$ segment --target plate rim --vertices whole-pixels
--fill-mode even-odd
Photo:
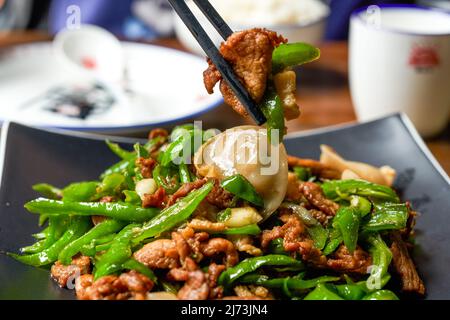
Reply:
[[[29,125],[16,120],[12,120],[0,117],[0,126],[7,122],[12,122],[35,128],[72,130],[88,132],[109,132],[122,131],[124,132],[134,130],[138,131],[153,126],[164,126],[169,125],[199,116],[215,109],[224,103],[223,97],[217,95],[217,99],[208,104],[206,104],[204,108],[194,113],[164,121],[143,123],[134,125],[124,126],[108,126],[100,127],[90,126],[86,127],[49,125],[37,126]],[[172,48],[159,45],[132,41],[120,41],[121,44],[126,45],[140,47],[150,47],[154,50],[165,51],[169,51],[178,55],[184,56],[195,59],[199,61],[203,59],[199,56],[192,53]],[[46,40],[16,44],[11,45],[4,48],[0,48],[0,52],[8,52],[8,50],[22,47],[45,46],[45,45],[52,46],[52,41]]]

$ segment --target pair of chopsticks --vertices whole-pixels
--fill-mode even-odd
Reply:
[[[184,0],[168,0],[171,5],[183,22],[188,28],[204,51],[214,64],[239,100],[241,102],[257,124],[260,125],[266,122],[266,118],[237,77],[232,68],[222,56],[212,41],[193,14]],[[233,32],[230,28],[210,3],[208,0],[193,0],[193,1],[219,33],[225,41]]]

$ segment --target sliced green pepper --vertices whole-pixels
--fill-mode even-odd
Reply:
[[[246,178],[239,174],[237,174],[225,179],[221,183],[221,187],[240,198],[260,207],[264,207],[264,201],[262,197],[258,194],[254,187]]]
[[[272,134],[278,130],[278,139],[277,143],[282,141],[283,137],[285,133],[284,112],[281,99],[273,89],[268,89],[260,104],[260,108],[267,120],[266,124],[268,133],[269,141],[271,142],[275,142],[272,138]]]
[[[112,203],[90,202],[77,202],[53,200],[42,198],[38,198],[25,204],[25,208],[32,213],[37,213],[60,216],[71,215],[87,216],[96,215],[106,216],[112,218],[125,221],[131,221],[140,222],[148,220],[159,214],[160,210],[156,208],[144,208],[125,203]]]
[[[352,195],[356,195],[394,202],[398,203],[399,199],[397,195],[394,190],[386,186],[380,185],[362,180],[353,180],[332,180],[324,182],[321,186],[324,193],[327,198],[334,200],[347,199]]]
[[[366,235],[364,240],[369,244],[369,252],[372,257],[372,266],[369,277],[366,282],[367,288],[371,290],[381,289],[382,287],[383,281],[382,281],[387,272],[392,259],[392,254],[389,248],[378,233]]]
[[[148,268],[148,267],[132,258],[126,261],[122,264],[122,268],[124,269],[137,271],[142,274],[146,276],[155,283],[157,283],[157,278],[151,269]]]
[[[180,186],[178,173],[177,169],[171,166],[167,167],[161,165],[157,165],[153,171],[153,178],[159,187],[163,187],[167,193],[171,194],[177,191]]]
[[[282,44],[275,48],[272,54],[272,72],[275,74],[289,67],[293,67],[299,65],[314,61],[320,57],[320,50],[317,48],[306,43],[302,43],[294,43]]]
[[[355,208],[351,207],[340,207],[333,220],[332,224],[334,228],[339,229],[340,233],[342,236],[345,245],[351,254],[355,249],[357,244],[358,238],[358,234],[360,222],[361,217]]]
[[[215,232],[210,232],[214,234],[235,235],[257,235],[261,233],[261,229],[259,228],[257,224],[252,224],[244,226],[232,228],[228,228],[224,230]]]
[[[304,297],[304,300],[344,300],[343,298],[336,293],[332,286],[329,285],[324,283],[319,283],[315,289],[309,293]]]
[[[89,181],[86,182],[73,183],[69,185],[62,190],[63,198],[64,201],[76,201],[74,202],[83,201],[91,201],[94,199],[97,192],[97,188],[99,184],[97,181]]]
[[[396,230],[401,229],[406,227],[407,222],[409,215],[408,208],[406,204],[402,203],[382,203],[380,204],[375,204],[374,209],[368,220],[365,221],[362,226],[364,231]]]
[[[33,190],[34,190],[40,193],[44,197],[57,200],[62,198],[62,190],[49,184],[45,183],[40,183],[32,186]]]
[[[122,159],[127,160],[129,160],[135,157],[135,155],[133,152],[122,149],[117,143],[112,143],[111,141],[107,140],[105,142],[111,151],[115,154]]]
[[[378,290],[363,297],[362,300],[399,300],[399,299],[392,291],[388,290]]]

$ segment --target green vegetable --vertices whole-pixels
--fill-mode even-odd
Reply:
[[[179,172],[180,182],[184,184],[185,183],[192,182],[191,175],[190,171],[187,165],[183,162],[179,164]]]
[[[120,173],[127,170],[128,168],[133,167],[134,167],[135,162],[135,158],[127,160],[122,160],[114,164],[110,167],[105,170],[100,176],[102,179],[107,176],[113,173]]]
[[[156,216],[160,211],[156,208],[144,208],[125,203],[111,203],[89,202],[77,202],[53,200],[42,198],[38,198],[25,204],[25,208],[32,213],[37,213],[60,216],[69,215],[89,216],[94,215],[98,215],[105,216],[119,220],[140,222],[148,220]]]
[[[369,277],[366,282],[367,288],[372,291],[376,289],[382,289],[383,277],[388,273],[388,268],[391,262],[392,258],[392,254],[389,248],[378,233],[366,235],[365,240],[369,245],[369,252],[372,257],[372,268]]]
[[[356,195],[394,202],[399,202],[399,199],[397,195],[394,190],[386,186],[376,184],[362,180],[332,180],[324,182],[321,186],[323,191],[326,197],[333,200],[347,199],[352,195]]]
[[[212,232],[212,233],[228,235],[257,235],[261,233],[261,229],[259,228],[257,224],[251,224],[245,226],[232,228],[228,228],[224,230],[216,232]]]
[[[219,222],[223,222],[227,220],[231,217],[231,212],[232,214],[231,208],[226,208],[217,214],[217,221]]]
[[[122,149],[117,143],[113,143],[108,140],[105,141],[105,142],[111,151],[115,154],[122,159],[127,160],[129,160],[135,158],[135,154],[132,152]]]
[[[264,207],[264,201],[262,197],[258,194],[254,187],[246,178],[239,174],[237,174],[225,179],[221,183],[221,187],[233,194],[251,203],[260,207]]]
[[[323,283],[319,283],[315,289],[309,293],[304,297],[304,300],[343,300],[343,298],[339,296],[331,286],[327,284]]]
[[[311,177],[312,179],[312,173],[310,168],[300,167],[302,166],[297,166],[293,168],[295,174],[299,180],[304,181],[308,181]]]
[[[305,280],[294,277],[279,278],[269,279],[269,277],[262,275],[247,275],[239,278],[239,283],[248,284],[252,284],[259,285],[270,288],[281,288],[285,286],[290,290],[303,290],[312,288],[316,287],[320,283],[340,281],[340,277],[327,276],[323,276],[312,279]]]
[[[350,206],[356,209],[360,216],[360,217],[364,217],[372,211],[372,203],[368,200],[366,198],[354,195],[350,197]]]
[[[282,238],[278,238],[273,240],[269,243],[268,250],[270,253],[280,255],[289,255],[289,253],[285,251],[283,243],[284,243],[284,240]]]
[[[220,276],[218,280],[218,284],[223,286],[226,288],[230,287],[235,281],[244,275],[255,271],[263,266],[286,266],[295,267],[299,270],[303,268],[304,266],[302,262],[285,255],[267,255],[258,257],[248,258],[244,260],[235,266],[227,269]]]
[[[149,157],[149,153],[147,149],[139,143],[135,143],[133,146],[134,150],[135,150],[135,154],[136,158],[142,158],[140,157],[147,158]]]
[[[163,187],[167,193],[171,194],[178,190],[180,186],[178,173],[177,169],[171,166],[165,167],[161,165],[157,165],[153,171],[153,178],[159,187]]]
[[[332,224],[334,228],[339,229],[340,233],[342,236],[345,245],[351,254],[355,249],[357,244],[358,238],[358,234],[360,222],[361,217],[355,208],[351,207],[341,207],[336,214],[333,220]]]
[[[213,187],[213,182],[208,182],[200,188],[191,192],[185,197],[180,199],[173,205],[163,210],[156,216],[142,226],[140,235],[135,238],[133,242],[137,243],[147,238],[153,237],[166,231],[171,229],[180,223],[188,219],[203,200],[210,192]]]
[[[138,195],[136,191],[128,190],[124,190],[123,192],[125,196],[125,202],[137,206],[141,206],[142,201],[141,200],[140,196]]]
[[[41,252],[43,250],[49,247],[57,241],[62,235],[66,231],[67,225],[67,220],[63,217],[49,217],[49,224],[47,228],[42,232],[40,234],[36,234],[35,237],[38,241],[34,244],[20,249],[21,253],[25,253],[29,254]]]
[[[119,232],[112,242],[108,250],[102,255],[101,255],[96,263],[96,269],[94,273],[94,278],[97,279],[103,276],[120,271],[123,267],[121,266],[132,256],[131,246],[131,242],[132,238],[136,236],[140,231],[141,225],[137,224],[129,224]]]
[[[62,190],[63,198],[64,201],[72,201],[76,202],[81,201],[85,202],[86,201],[92,201],[96,195],[97,189],[99,183],[96,181],[88,181],[90,182],[85,182],[73,183],[69,185]]]
[[[267,120],[266,124],[267,128],[269,141],[274,142],[272,138],[273,130],[278,130],[278,139],[277,143],[282,141],[283,137],[285,133],[284,112],[281,99],[273,89],[267,89],[266,93],[262,100],[260,104],[260,108]]]
[[[95,226],[85,234],[79,238],[73,241],[64,248],[60,253],[57,259],[66,265],[71,263],[72,257],[79,253],[83,246],[90,243],[96,239],[115,232],[123,228],[126,223],[112,219],[108,219]]]
[[[320,50],[306,43],[302,43],[294,43],[282,44],[275,48],[272,54],[272,69],[273,75],[289,67],[293,67],[299,65],[314,61],[320,57]]]
[[[39,183],[41,184],[36,184],[32,186],[33,190],[37,191],[38,192],[43,196],[47,198],[54,199],[56,200],[61,198],[62,196],[62,190],[51,185],[46,183]]]
[[[327,243],[324,249],[323,248],[323,253],[324,255],[328,255],[334,252],[339,246],[343,241],[343,238],[341,233],[339,229],[333,228],[329,231],[329,233]]]
[[[15,259],[25,264],[31,265],[36,267],[41,266],[47,265],[56,261],[61,250],[68,244],[78,238],[82,236],[91,226],[90,218],[86,217],[74,217],[71,222],[69,226],[62,236],[48,248],[40,252],[34,254],[28,255],[20,255],[9,253],[7,254]]]
[[[392,291],[388,290],[378,290],[363,297],[362,300],[399,300],[399,299]]]
[[[406,227],[407,222],[409,214],[407,205],[403,203],[383,203],[379,204],[375,204],[374,209],[368,220],[363,223],[363,230],[367,231],[396,230],[401,229]]]
[[[366,295],[366,291],[360,286],[356,284],[342,284],[340,285],[335,285],[335,287],[339,295],[340,296],[346,300],[360,300]]]
[[[110,195],[111,196],[120,194],[124,183],[125,179],[124,175],[117,173],[112,173],[104,178],[100,184],[97,188],[97,194],[98,192],[97,198],[104,196]]]

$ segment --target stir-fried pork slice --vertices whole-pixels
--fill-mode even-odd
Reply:
[[[205,232],[198,232],[196,233],[194,229],[189,226],[185,228],[172,233],[172,238],[176,245],[177,250],[180,258],[181,264],[184,264],[186,258],[189,257],[198,262],[202,260],[203,254],[201,251],[201,247],[202,243],[209,239],[209,234]]]
[[[90,272],[90,258],[86,256],[79,256],[72,259],[71,265],[65,265],[58,261],[53,264],[51,268],[51,275],[54,280],[62,287],[66,287],[70,280],[75,280],[75,278]]]
[[[393,265],[396,271],[399,275],[401,279],[402,285],[402,290],[406,292],[411,292],[423,295],[425,294],[425,287],[423,282],[420,277],[410,256],[405,242],[403,240],[398,232],[392,232],[391,237],[392,243],[390,248],[393,255]]]
[[[305,197],[311,205],[323,212],[329,216],[334,216],[339,208],[339,205],[331,200],[327,199],[324,195],[320,186],[312,182],[304,182],[300,184],[300,191]]]
[[[220,254],[224,253],[224,264],[229,267],[234,265],[239,262],[239,256],[237,251],[232,242],[226,239],[220,238],[211,238],[207,243],[202,246],[201,250],[204,255],[208,257],[213,257]]]
[[[253,100],[260,102],[266,90],[267,81],[272,69],[272,53],[275,47],[288,41],[274,32],[264,29],[256,29],[245,30],[233,33],[220,47],[220,52],[226,61],[230,63],[238,77],[241,81]],[[204,73],[204,83],[208,92],[211,94],[216,83],[220,81],[220,89],[226,103],[233,107],[234,110],[240,114],[246,116],[247,112],[245,108],[236,97],[226,82],[222,78],[219,72],[210,60],[208,69]]]
[[[179,255],[176,244],[174,240],[166,239],[160,239],[149,243],[134,253],[134,258],[138,261],[142,263],[152,269],[168,269],[175,268],[179,266]]]
[[[112,275],[104,276],[94,282],[93,275],[89,274],[84,275],[76,279],[76,283],[75,288],[78,299],[83,300],[145,300],[147,292],[153,288],[153,282],[145,276],[133,270],[122,274],[120,276]]]
[[[159,187],[154,194],[144,194],[142,201],[142,207],[146,208],[151,207],[156,207],[160,208],[164,207],[164,203],[166,199],[166,195],[165,190],[163,187]]]
[[[300,116],[300,112],[299,107],[296,102],[296,95],[295,97],[296,89],[296,73],[291,70],[285,70],[281,72],[274,75],[273,79],[276,91],[278,94],[282,102],[284,113],[284,117],[288,120],[296,119]]]
[[[180,198],[184,197],[190,193],[192,191],[201,188],[207,181],[207,179],[201,179],[193,182],[189,182],[182,185],[169,199],[166,205],[168,207],[172,205]]]
[[[153,170],[157,163],[154,159],[150,158],[148,158],[138,157],[135,162],[137,167],[140,168],[140,171],[143,177],[146,178],[152,178],[152,174]]]
[[[239,235],[229,235],[228,238],[231,242],[232,241],[236,249],[240,252],[245,252],[250,255],[257,256],[263,255],[262,254],[262,250],[254,245],[253,243],[253,239],[249,236]]]
[[[341,245],[336,252],[331,255],[324,266],[335,271],[342,272],[347,272],[365,274],[368,272],[368,268],[371,266],[372,262],[370,255],[358,246],[354,251],[352,255],[345,246],[346,245]]]
[[[257,297],[263,299],[267,299],[272,298],[270,291],[266,288],[262,286],[248,285],[238,285],[234,287],[234,290],[237,296],[241,298],[246,298]]]
[[[178,281],[183,281],[185,282],[182,288],[178,291],[177,295],[178,299],[183,300],[204,300],[208,299],[210,292],[207,275],[200,270],[195,262],[191,258],[187,257],[183,268],[176,268],[172,269],[168,272],[168,276],[169,280]]]
[[[207,231],[212,232],[218,232],[223,231],[227,228],[225,224],[221,222],[212,222],[208,220],[204,219],[199,219],[195,218],[188,222],[188,226],[194,229],[195,230]]]

